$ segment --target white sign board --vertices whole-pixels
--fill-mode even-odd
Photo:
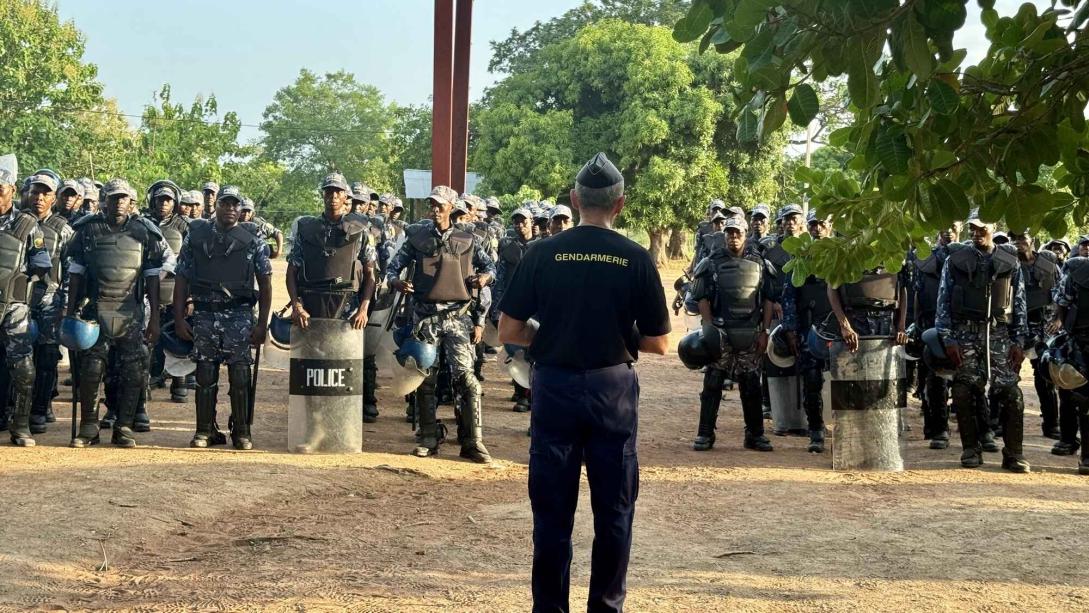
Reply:
[[[432,188],[432,172],[429,170],[422,170],[404,169],[404,179],[406,190],[405,196],[408,198],[425,199],[430,195]],[[465,191],[469,193],[475,193],[476,186],[480,183],[481,177],[478,173],[471,172],[467,172],[465,182],[466,187]]]

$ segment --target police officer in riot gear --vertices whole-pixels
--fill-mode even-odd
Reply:
[[[1055,311],[1046,328],[1047,333],[1053,335],[1063,331],[1071,335],[1073,343],[1082,356],[1089,355],[1089,257],[1075,256],[1067,260],[1058,285],[1054,293]],[[1089,440],[1089,387],[1085,386],[1078,389],[1067,390],[1067,399],[1076,418],[1081,435],[1081,444]],[[1073,455],[1081,446],[1081,452],[1078,470],[1079,474],[1089,475],[1089,445],[1080,444],[1075,435],[1069,440],[1065,431],[1064,437],[1057,445],[1068,443],[1059,453],[1053,448],[1052,453],[1058,455]],[[1084,361],[1081,374],[1085,377]]]
[[[1043,346],[1047,336],[1045,326],[1052,318],[1051,313],[1053,309],[1052,290],[1057,286],[1060,274],[1059,265],[1050,251],[1035,249],[1033,238],[1027,230],[1010,232],[1011,241],[1017,251],[1024,285],[1028,324],[1027,341],[1029,347]],[[1048,438],[1060,440],[1058,397],[1046,364],[1042,363],[1039,353],[1030,362],[1033,368],[1035,388],[1040,405],[1043,435]]]
[[[0,333],[3,339],[4,372],[0,379],[0,412],[7,413],[10,404],[11,415],[8,425],[11,442],[18,446],[29,447],[35,444],[30,428],[30,421],[35,380],[34,340],[31,329],[31,309],[27,302],[32,292],[32,284],[51,275],[52,263],[45,245],[45,239],[38,220],[34,215],[16,210],[13,205],[14,187],[14,176],[5,177],[6,170],[0,170]],[[28,178],[27,198],[37,207],[53,203],[58,185],[56,177],[37,173]]]
[[[270,222],[262,217],[256,215],[255,204],[252,199],[244,196],[241,212],[240,223],[250,222],[255,225],[261,238],[269,244],[270,251],[269,256],[272,260],[278,258],[282,252],[284,239],[282,231]]]
[[[57,336],[57,327],[64,308],[65,292],[66,252],[73,233],[64,216],[53,212],[56,208],[52,193],[33,186],[29,193],[27,213],[36,216],[44,242],[43,246],[49,258],[51,266],[49,272],[39,277],[33,284],[29,303],[32,317],[37,326],[38,334],[34,348],[35,377],[30,428],[32,434],[45,433],[48,424],[55,421],[51,406],[58,379],[57,366],[61,357]]]
[[[53,213],[63,218],[66,222],[70,224],[74,222],[78,216],[80,207],[83,203],[84,191],[84,186],[80,181],[72,179],[67,179],[61,184],[54,207]]]
[[[484,313],[474,306],[470,290],[484,288],[495,275],[495,267],[477,237],[452,225],[451,213],[459,196],[447,186],[436,186],[428,197],[431,218],[406,228],[406,241],[388,266],[386,277],[391,288],[412,295],[414,333],[424,341],[441,347],[449,368],[455,393],[460,396],[459,439],[462,457],[481,463],[490,462],[491,458],[482,441],[481,387],[472,373],[473,361],[472,346],[482,339]],[[414,454],[423,457],[437,453],[440,444],[436,413],[437,404],[435,392],[437,372],[432,370],[416,392],[415,403],[419,423]],[[398,275],[412,262],[416,263],[411,281],[402,281]]]
[[[144,302],[145,296],[153,315],[159,312],[159,280],[161,272],[173,273],[175,257],[157,225],[132,213],[136,197],[135,191],[125,180],[113,179],[103,187],[102,193],[106,201],[103,214],[84,217],[74,226],[75,234],[70,245],[68,315],[99,321],[100,335],[95,345],[79,355],[79,398],[81,413],[79,432],[71,444],[74,448],[98,444],[97,392],[106,370],[107,356],[112,347],[117,352],[121,382],[118,391],[117,420],[113,427],[112,443],[122,447],[134,447],[133,425],[138,404],[147,380],[149,355],[146,344],[157,341],[160,328],[159,317],[152,316],[144,327]]]
[[[710,255],[712,248],[721,244],[722,237],[716,236],[716,234],[724,231],[727,218],[723,210],[716,209],[711,215],[707,231],[700,236],[695,246],[693,260],[691,268],[694,272],[696,266],[704,259]]]
[[[340,318],[349,321],[354,329],[362,331],[367,324],[368,312],[375,289],[374,268],[377,254],[370,240],[368,221],[360,214],[350,213],[349,186],[342,174],[332,172],[323,179],[321,186],[324,208],[322,215],[301,217],[292,238],[292,248],[288,254],[287,287],[291,302],[293,323],[303,330],[307,329],[311,317],[331,319]],[[309,429],[309,441],[301,445],[298,452],[313,452],[322,435],[315,422]]]
[[[922,330],[934,328],[939,288],[945,261],[949,254],[949,246],[956,241],[961,229],[961,222],[955,222],[952,226],[940,232],[930,255],[924,259],[915,261],[915,325]],[[918,360],[919,378],[922,388],[922,407],[924,423],[923,431],[924,439],[930,440],[930,449],[947,449],[949,442],[949,408],[948,404],[949,394],[947,381],[929,368],[924,361]]]
[[[493,307],[490,313],[491,320],[498,326],[499,313],[498,305],[532,239],[531,213],[526,209],[521,207],[511,212],[511,231],[500,240],[496,265],[496,279],[493,288]],[[513,381],[515,391],[513,412],[525,413],[530,410],[529,390]]]
[[[769,276],[768,290],[766,296],[773,304],[772,308],[764,310],[764,319],[765,329],[770,329],[773,321],[782,319],[782,296],[785,286],[789,281],[790,274],[782,269],[792,257],[782,246],[783,241],[790,237],[799,236],[806,231],[802,208],[796,204],[788,204],[779,209],[777,219],[782,230],[781,234],[770,235],[758,244],[757,250],[770,265],[768,270]],[[771,419],[770,396],[767,379],[769,369],[774,374],[777,367],[765,358],[762,376],[762,392],[763,414],[766,419]]]
[[[822,325],[831,312],[826,281],[811,274],[800,287],[795,288],[792,283],[785,283],[782,295],[782,325],[793,353],[798,356],[797,366],[802,382],[803,395],[802,399],[807,418],[810,440],[807,450],[812,453],[822,453],[824,449],[824,428],[822,391],[826,366],[824,359],[812,354],[806,341],[813,327]],[[814,210],[810,209],[808,217],[809,232],[816,241],[831,236],[832,228],[829,217],[818,217]]]
[[[148,189],[148,209],[147,219],[156,225],[174,253],[180,254],[183,242],[189,231],[189,220],[176,213],[176,208],[182,197],[182,190],[170,180],[159,180]],[[160,279],[160,310],[157,315],[160,321],[160,328],[173,319],[173,300],[175,281],[174,275],[166,275]],[[165,356],[161,343],[157,343],[151,353],[150,377],[157,388],[165,385],[165,375],[164,370]],[[170,388],[171,400],[178,403],[186,402],[188,390],[185,384],[184,377],[172,377]]]
[[[214,220],[194,220],[180,252],[174,290],[172,315],[178,338],[194,341],[192,357],[196,363],[196,432],[189,445],[199,448],[207,447],[213,434],[220,365],[227,365],[231,411],[230,427],[233,446],[238,450],[252,449],[250,426],[253,417],[249,413],[253,362],[249,348],[264,343],[271,302],[271,267],[268,247],[256,226],[249,222],[239,222],[242,196],[237,186],[225,185],[218,194]],[[186,318],[186,302],[191,297],[193,306],[192,325]],[[255,322],[253,311],[255,303],[260,308]]]
[[[1010,245],[997,246],[992,242],[994,227],[974,215],[968,221],[972,238],[971,244],[953,245],[943,268],[937,303],[936,327],[946,339],[956,339],[956,344],[947,343],[947,355],[956,367],[951,389],[952,400],[956,413],[963,450],[961,460],[963,466],[973,468],[983,464],[981,440],[977,412],[986,410],[985,403],[979,401],[989,380],[991,391],[1004,419],[1004,441],[1002,467],[1013,472],[1028,472],[1031,468],[1023,456],[1023,400],[1018,384],[1027,324],[1025,292],[1016,250]]]
[[[751,209],[749,213],[750,240],[756,244],[758,248],[762,248],[761,242],[769,236],[770,228],[769,220],[770,216],[770,207],[764,203],[760,203]]]
[[[770,452],[774,449],[764,434],[760,378],[760,364],[767,347],[768,335],[764,322],[764,311],[772,306],[766,297],[770,275],[767,264],[747,239],[747,225],[743,216],[726,219],[724,233],[705,234],[704,241],[718,240],[718,244],[712,246],[709,256],[696,265],[689,299],[697,301],[703,325],[703,342],[712,348],[712,355],[721,354],[721,359],[706,368],[703,389],[700,395],[700,415],[698,433],[692,447],[699,452],[711,449],[715,441],[715,428],[721,401],[724,381],[728,378],[738,384],[745,425],[744,448]]]

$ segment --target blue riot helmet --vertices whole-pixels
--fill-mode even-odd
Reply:
[[[906,332],[908,340],[904,347],[904,351],[906,359],[911,360],[917,360],[922,359],[925,350],[925,346],[922,340],[922,332],[920,327],[913,323],[908,328]]]
[[[187,358],[193,350],[193,342],[184,340],[177,335],[174,321],[169,321],[162,329],[160,335],[160,341],[163,351],[179,358]]]
[[[1089,370],[1086,365],[1084,356],[1072,338],[1064,331],[1049,340],[1041,360],[1046,363],[1051,378],[1058,389],[1069,390],[1075,390],[1085,386],[1088,381],[1086,375]]]
[[[67,316],[62,319],[59,330],[58,339],[61,345],[73,351],[85,351],[94,346],[99,337],[100,330],[97,322],[84,320],[76,317]]]
[[[438,356],[438,348],[433,344],[427,343],[410,336],[409,338],[405,339],[395,352],[396,361],[404,368],[423,372],[428,370],[436,363]]]
[[[823,328],[821,329],[814,325],[810,329],[807,335],[806,341],[808,349],[811,355],[820,360],[830,360],[830,346],[836,339],[823,333]]]
[[[291,332],[292,322],[288,313],[291,305],[287,305],[279,311],[271,316],[269,326],[269,334],[270,342],[276,347],[285,351],[291,351]]]

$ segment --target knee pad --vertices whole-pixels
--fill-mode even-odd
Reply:
[[[742,403],[749,401],[753,401],[762,402],[762,388],[760,378],[756,372],[737,375],[737,382],[739,389],[739,393]]]
[[[458,373],[455,381],[456,385],[460,386],[464,393],[469,395],[470,397],[479,396],[481,392],[479,382],[471,372]]]
[[[975,397],[970,386],[964,383],[954,382],[951,386],[950,392],[954,404],[960,409],[970,410],[975,408]]]
[[[724,384],[726,377],[725,372],[719,368],[707,367],[704,377],[704,389],[713,388],[720,390]]]
[[[86,380],[96,384],[102,381],[104,375],[106,370],[106,361],[101,357],[82,354],[79,359],[79,369],[78,373],[80,380]]]
[[[232,364],[228,366],[228,376],[230,385],[232,390],[238,388],[248,390],[251,380],[251,369],[250,365],[242,363]]]
[[[1023,412],[1023,397],[1020,388],[1016,385],[992,388],[995,401],[999,407],[1003,408],[1007,411]]]
[[[22,388],[32,386],[35,376],[35,370],[32,356],[25,356],[25,357],[15,360],[9,364],[11,375],[11,383],[14,388]]]
[[[208,361],[197,362],[196,369],[196,382],[199,387],[205,388],[214,386],[218,383],[219,375],[219,366],[217,363]]]

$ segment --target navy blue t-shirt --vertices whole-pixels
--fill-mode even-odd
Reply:
[[[516,271],[499,305],[501,312],[522,321],[535,317],[541,325],[528,352],[537,364],[582,370],[601,368],[634,361],[638,355],[638,336],[662,336],[670,333],[670,321],[660,277],[650,255],[643,247],[612,230],[594,226],[583,225],[531,244]]]

